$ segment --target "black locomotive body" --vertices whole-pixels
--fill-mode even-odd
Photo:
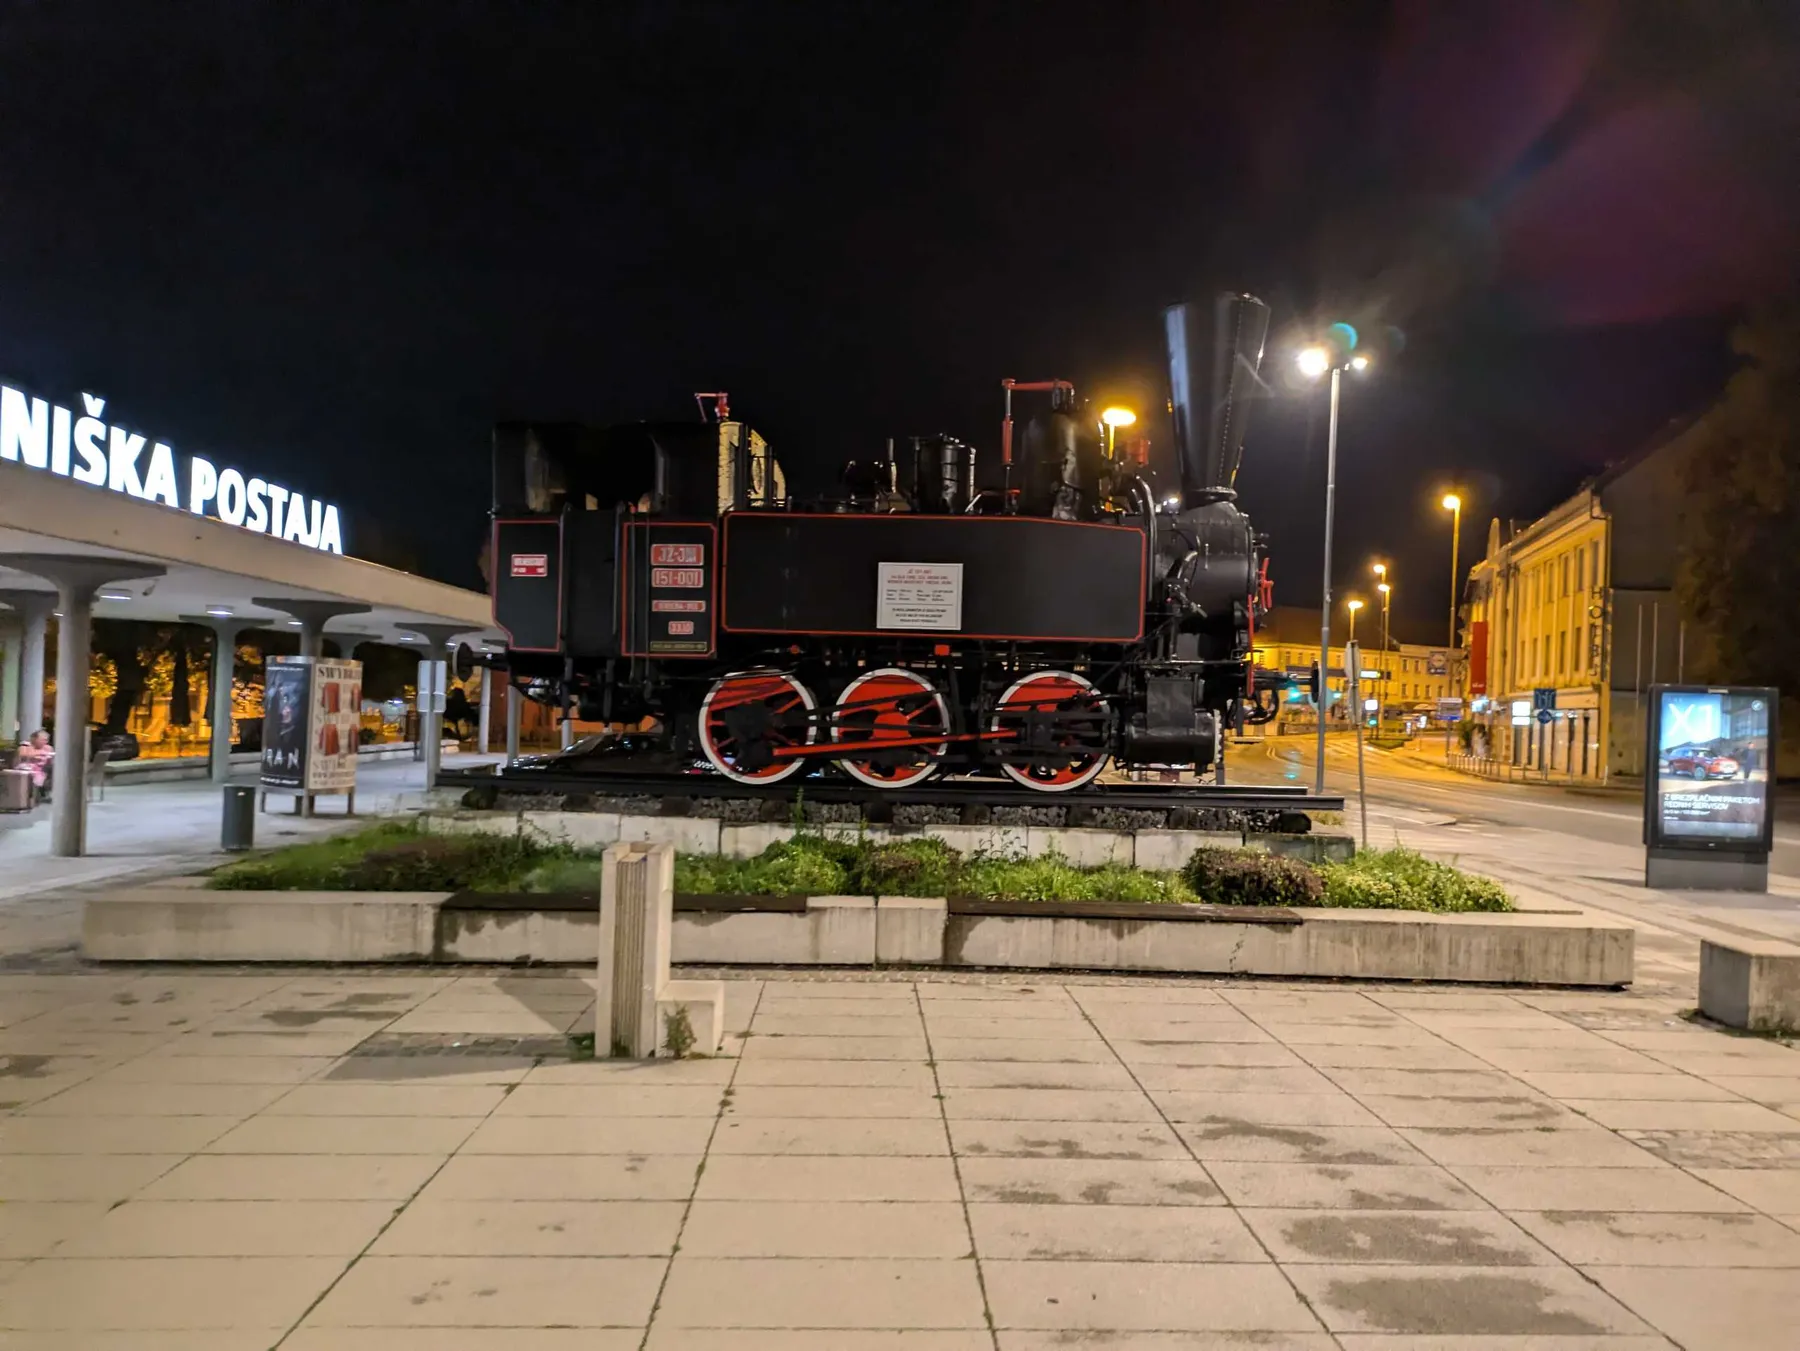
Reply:
[[[906,788],[936,774],[997,774],[1050,793],[1091,783],[1112,759],[1130,765],[1212,766],[1224,724],[1267,716],[1252,676],[1251,639],[1267,600],[1262,549],[1232,490],[1269,310],[1251,296],[1222,295],[1212,309],[1210,332],[1196,332],[1190,306],[1169,309],[1170,400],[1182,487],[1159,502],[1141,458],[1112,453],[1098,422],[1083,415],[1064,381],[1029,387],[1008,382],[1001,482],[978,491],[973,449],[950,436],[914,440],[906,483],[899,456],[847,466],[837,496],[810,502],[792,498],[769,447],[719,401],[717,420],[609,428],[513,423],[496,428],[492,585],[496,624],[509,635],[505,663],[515,685],[581,719],[648,729],[619,743],[627,753],[704,765],[739,782],[770,783],[829,766],[875,789]],[[1019,456],[1012,455],[1011,393],[1047,388],[1052,406],[1026,424]]]

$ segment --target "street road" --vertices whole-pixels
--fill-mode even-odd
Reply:
[[[1368,801],[1404,813],[1410,809],[1465,824],[1509,826],[1551,831],[1610,845],[1642,845],[1642,802],[1640,789],[1571,789],[1548,785],[1491,781],[1459,773],[1433,762],[1428,748],[1442,743],[1420,742],[1421,752],[1377,750],[1364,745]],[[1227,747],[1228,778],[1235,783],[1313,783],[1316,741],[1311,735],[1266,738]],[[1800,879],[1800,824],[1793,823],[1794,800],[1780,800],[1771,873]],[[1354,740],[1348,734],[1333,734],[1327,741],[1327,789],[1353,800],[1356,788]],[[1347,817],[1354,823],[1356,805],[1351,800]]]

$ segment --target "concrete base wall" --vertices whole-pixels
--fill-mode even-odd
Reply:
[[[1349,858],[1355,851],[1351,837],[1338,835],[1278,835],[1180,830],[1120,831],[1086,828],[941,825],[906,827],[824,825],[813,829],[847,840],[864,838],[876,843],[924,837],[937,838],[964,853],[1044,854],[1053,852],[1082,867],[1111,863],[1161,871],[1179,870],[1197,847],[1250,848],[1289,854],[1315,862]],[[636,815],[604,812],[476,811],[431,811],[421,818],[426,831],[447,834],[521,834],[547,842],[595,850],[620,842],[670,843],[680,852],[747,858],[793,836],[795,828],[785,823],[726,824],[711,818]]]
[[[1773,940],[1735,939],[1729,942],[1702,940],[1698,1003],[1702,1013],[1727,1026],[1757,1031],[1800,1031],[1800,946]]]
[[[1570,986],[1619,986],[1633,980],[1634,931],[1627,925],[1585,913],[1438,916],[1378,911],[1299,910],[1292,922],[954,914],[944,902],[911,898],[821,897],[808,900],[804,911],[676,911],[672,931],[672,960],[685,965],[870,966],[880,963],[1023,969],[1161,972]],[[597,911],[447,908],[440,893],[232,893],[165,886],[128,888],[86,901],[82,953],[96,961],[444,962],[592,964],[598,948]],[[1762,997],[1789,998],[1793,988],[1764,979]]]

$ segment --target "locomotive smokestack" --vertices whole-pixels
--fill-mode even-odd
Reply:
[[[1174,434],[1185,506],[1231,493],[1241,458],[1249,409],[1269,323],[1270,308],[1254,296],[1223,292],[1214,300],[1211,337],[1200,331],[1195,306],[1185,303],[1169,307],[1165,312]]]

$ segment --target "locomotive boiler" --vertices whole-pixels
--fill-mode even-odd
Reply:
[[[567,717],[647,728],[617,745],[627,756],[703,766],[738,783],[771,785],[814,770],[844,775],[874,790],[904,790],[936,775],[998,778],[1051,794],[1091,784],[1109,764],[1211,767],[1226,726],[1269,717],[1251,662],[1255,624],[1269,603],[1263,547],[1233,491],[1270,313],[1254,296],[1225,294],[1208,310],[1180,304],[1164,312],[1178,488],[1158,492],[1141,457],[1115,454],[1067,381],[1005,382],[1000,458],[979,487],[975,449],[950,435],[909,438],[846,466],[836,491],[812,500],[791,495],[772,449],[718,397],[712,418],[600,428],[517,422],[495,428],[492,597],[510,679],[532,698],[561,705]],[[1015,437],[1013,396],[1047,396]]]

